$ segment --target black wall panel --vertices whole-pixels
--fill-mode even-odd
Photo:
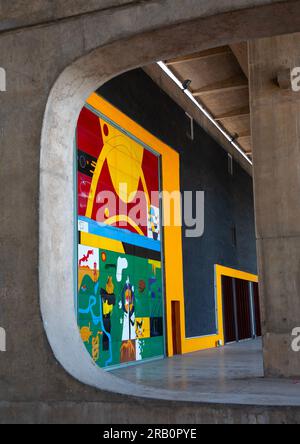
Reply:
[[[138,69],[122,75],[101,87],[98,93],[154,135],[178,151],[181,157],[181,184],[182,190],[192,191],[201,190],[205,191],[205,232],[203,237],[195,239],[183,238],[184,274],[187,337],[193,337],[215,333],[214,264],[220,264],[250,272],[257,273],[252,183],[252,179],[238,164],[234,163],[233,176],[228,173],[228,164],[227,153],[199,126],[195,124],[195,137],[193,142],[188,136],[189,123],[184,111],[169,98],[142,70]],[[236,232],[236,242],[232,233]]]

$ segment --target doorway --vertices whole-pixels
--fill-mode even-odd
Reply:
[[[261,322],[259,300],[259,295],[258,284],[249,281],[226,276],[222,276],[223,311],[224,329],[224,338],[225,344],[236,342],[259,337],[261,336]]]

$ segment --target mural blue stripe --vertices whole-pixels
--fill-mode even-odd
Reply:
[[[136,246],[159,252],[161,251],[161,242],[131,232],[127,230],[114,227],[104,224],[102,224],[88,218],[80,216],[78,220],[88,224],[88,233],[115,240]]]

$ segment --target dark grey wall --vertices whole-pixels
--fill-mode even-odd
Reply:
[[[183,238],[184,274],[187,337],[191,337],[215,333],[214,267],[215,263],[254,273],[257,273],[252,179],[238,164],[234,163],[234,173],[232,177],[228,172],[228,154],[199,126],[195,124],[195,138],[192,142],[187,135],[189,125],[185,112],[170,99],[143,71],[139,69],[125,74],[111,81],[99,89],[98,93],[150,132],[180,153],[181,163],[181,190],[192,191],[201,190],[205,191],[205,231],[202,238]],[[233,241],[233,227],[236,227],[236,245]]]

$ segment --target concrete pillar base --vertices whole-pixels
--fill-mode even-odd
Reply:
[[[265,376],[270,377],[300,377],[300,354],[292,350],[292,333],[295,328],[300,326],[300,152],[300,93],[280,88],[276,80],[280,71],[300,66],[300,33],[252,41],[249,44],[250,99],[251,107],[251,122],[253,151],[256,224],[262,310]]]

